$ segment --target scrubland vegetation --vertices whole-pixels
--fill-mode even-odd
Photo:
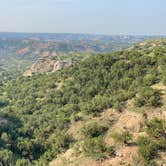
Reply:
[[[133,100],[134,108],[143,108],[150,111],[151,109],[156,110],[164,105],[161,98],[164,94],[161,90],[152,88],[152,85],[161,83],[164,87],[166,84],[166,43],[163,39],[160,43],[153,47],[147,43],[144,47],[139,45],[127,50],[105,54],[101,54],[88,58],[84,61],[77,64],[54,73],[42,74],[35,75],[31,77],[24,77],[20,76],[13,80],[1,84],[0,89],[0,114],[1,119],[5,119],[7,122],[0,125],[0,162],[4,165],[28,166],[32,165],[45,166],[60,154],[77,144],[78,153],[81,153],[86,156],[91,157],[95,160],[101,161],[107,158],[116,156],[116,144],[109,146],[105,143],[105,137],[110,127],[109,125],[98,122],[93,122],[85,124],[80,130],[81,138],[78,140],[67,132],[73,123],[85,120],[86,116],[91,116],[92,119],[100,117],[102,113],[111,108],[119,114],[125,110],[126,104],[129,100]],[[163,119],[155,119],[147,120],[143,125],[143,129],[147,136],[140,136],[135,142],[132,132],[127,130],[119,131],[111,135],[115,141],[125,146],[130,146],[134,145],[138,147],[138,154],[137,165],[141,164],[146,166],[155,165],[155,160],[158,156],[159,152],[165,152],[166,148],[166,139],[165,120],[163,116]]]

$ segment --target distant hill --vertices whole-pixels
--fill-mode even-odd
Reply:
[[[2,82],[0,89],[0,161],[6,165],[53,166],[72,166],[76,165],[87,166],[94,166],[98,165],[105,166],[117,166],[121,165],[126,166],[130,165],[145,166],[158,166],[165,165],[166,161],[166,76],[166,39],[159,39],[157,40],[149,40],[142,42],[124,50],[111,53],[101,53],[94,56],[90,56],[76,64],[51,73],[33,75],[30,77],[24,77],[21,75],[15,79],[4,84]]]
[[[137,36],[131,35],[108,35],[82,34],[63,33],[23,33],[5,32],[0,32],[0,38],[5,39],[28,39],[46,41],[78,41],[82,40],[87,41],[104,41],[121,42],[126,42],[133,43],[138,42],[145,39],[154,38],[160,38],[165,36],[151,36],[135,35]]]
[[[57,56],[65,54],[72,52],[88,52],[93,53],[110,52],[123,49],[128,47],[134,43],[144,40],[146,38],[150,38],[152,37],[140,36],[112,36],[100,35],[78,34],[37,34],[31,33],[33,34],[25,33],[0,33],[0,67],[5,70],[9,71],[13,70],[18,71],[23,71],[27,68],[31,66],[38,58],[42,58],[46,56]]]

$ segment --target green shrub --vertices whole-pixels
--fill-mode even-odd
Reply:
[[[18,159],[16,163],[16,166],[32,166],[31,162],[29,160],[23,159]]]
[[[143,82],[145,86],[150,86],[158,82],[157,73],[155,73],[156,72],[156,70],[155,71],[154,70],[152,74],[149,74],[147,77],[144,78]],[[154,73],[155,73],[155,74]]]
[[[154,160],[146,161],[147,160],[143,161],[142,166],[157,166],[156,162]]]
[[[131,144],[132,139],[132,135],[129,131],[125,131],[121,133],[113,133],[112,136],[116,142],[121,142],[119,143],[127,144],[127,146],[130,142]]]
[[[147,126],[146,130],[148,134],[152,137],[157,138],[155,139],[160,139],[165,138],[166,134],[166,128],[164,120],[160,120],[160,119],[155,118],[147,122],[146,123],[146,128]]]
[[[96,138],[91,138],[85,139],[83,146],[83,151],[85,155],[92,157],[98,160],[99,159],[104,159],[106,156],[105,151],[106,153],[106,147],[104,143],[102,138],[100,137],[94,137]]]
[[[110,106],[111,108],[111,102],[110,98],[103,96],[98,95],[94,97],[90,102],[86,103],[79,104],[81,105],[81,111],[88,113],[92,113],[92,114],[96,115],[101,112],[105,109],[109,108]]]
[[[4,150],[0,150],[0,165],[4,166],[13,165],[14,165],[15,161],[15,158],[13,152],[10,151],[6,149]]]
[[[163,76],[162,81],[165,86],[166,84],[166,76]]]
[[[71,123],[72,123],[83,120],[83,117],[79,115],[73,113],[70,118]]]
[[[116,151],[115,146],[110,146],[109,148],[108,146],[106,152],[108,156],[112,156],[112,157],[116,156]]]
[[[152,160],[155,159],[157,157],[159,149],[160,150],[165,151],[166,149],[166,133],[165,124],[164,120],[160,120],[160,119],[155,118],[151,120],[146,122],[146,131],[148,135],[149,136],[143,137],[139,137],[137,141],[137,143],[139,147],[139,153],[142,157],[144,160],[145,166],[154,165],[155,165],[155,162]]]
[[[113,105],[113,108],[117,111],[122,112],[123,110],[123,106],[124,108],[123,104],[117,101],[117,103],[116,101]]]
[[[86,137],[97,137],[104,134],[108,129],[108,127],[104,125],[100,125],[96,122],[92,122],[87,124],[81,129],[81,133]]]
[[[142,88],[135,100],[135,105],[139,107],[143,106],[147,106],[160,107],[162,104],[161,99],[160,95],[161,97],[161,95],[160,91],[153,89],[149,87],[146,87]]]
[[[4,107],[8,105],[8,101],[2,97],[0,97],[0,108]]]
[[[35,161],[34,164],[36,166],[48,166],[49,165],[49,161],[48,163],[49,160],[47,160],[44,158],[44,154],[43,156],[41,156],[39,160]],[[56,156],[52,157],[55,158],[55,157]]]
[[[57,131],[57,132],[51,135],[48,139],[46,143],[46,147],[44,148],[49,148],[54,150],[51,151],[60,152],[58,153],[62,152],[68,148],[69,148],[70,143],[74,142],[73,141],[73,138],[68,134],[62,131]]]
[[[144,159],[146,160],[150,160],[154,159],[157,155],[157,149],[156,145],[151,143],[151,144],[144,146],[140,146],[139,151],[139,152]]]
[[[109,156],[115,156],[116,154],[115,148],[114,146],[108,147],[107,148],[102,137],[96,137],[94,138],[88,138],[84,140],[84,142],[82,146],[83,152],[86,156],[91,157],[97,160],[101,160],[107,158]]]
[[[153,159],[157,156],[157,153],[158,147],[156,143],[152,141],[147,137],[140,137],[137,141],[137,143],[139,147],[139,154],[142,156],[145,161],[149,161]]]

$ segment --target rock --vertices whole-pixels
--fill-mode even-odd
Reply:
[[[42,58],[38,59],[31,67],[31,68],[26,71],[25,71],[23,75],[26,76],[32,76],[34,74],[38,73],[42,73],[55,72],[65,67],[67,67],[73,64],[70,62],[69,62],[62,60],[54,60]]]

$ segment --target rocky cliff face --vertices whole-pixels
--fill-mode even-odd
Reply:
[[[65,67],[67,67],[73,64],[71,63],[73,62],[69,62],[64,60],[54,60],[42,58],[38,60],[31,66],[31,68],[24,72],[24,76],[32,76],[33,74],[40,73],[55,72]]]

